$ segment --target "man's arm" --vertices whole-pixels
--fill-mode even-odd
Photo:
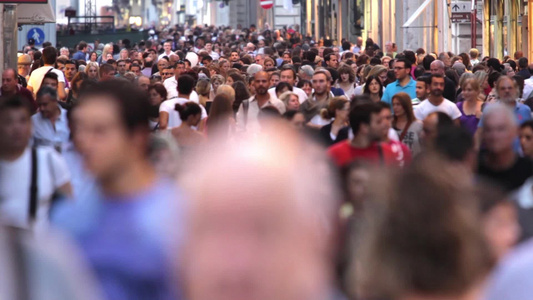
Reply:
[[[159,114],[159,129],[162,130],[166,130],[168,126],[169,117],[169,113],[165,111],[160,111]]]
[[[59,82],[58,85],[58,89],[57,87],[58,92],[58,96],[61,101],[65,101],[67,97],[67,94],[65,92],[65,83],[63,82]]]

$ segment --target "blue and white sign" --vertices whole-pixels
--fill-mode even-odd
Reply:
[[[35,45],[41,45],[45,40],[45,34],[43,30],[39,28],[35,27],[31,28],[30,28],[27,34],[27,40],[32,39],[36,40],[35,41]]]

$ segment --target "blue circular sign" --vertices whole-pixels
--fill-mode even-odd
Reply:
[[[45,34],[43,30],[39,28],[35,27],[30,29],[29,30],[27,34],[27,40],[33,39],[35,41],[35,45],[42,45],[45,40]]]

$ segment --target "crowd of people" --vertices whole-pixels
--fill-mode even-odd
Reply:
[[[0,264],[5,265],[0,294],[5,299],[336,299],[488,299],[528,300],[533,291],[533,219],[533,65],[519,52],[502,60],[482,56],[476,48],[464,53],[399,50],[393,41],[381,47],[369,39],[335,43],[324,38],[316,41],[293,30],[258,30],[254,25],[244,29],[204,27],[166,29],[155,39],[133,43],[127,40],[107,44],[79,42],[75,49],[57,48],[46,42],[40,50],[29,44],[19,56],[17,69],[4,69],[0,91],[0,216],[4,226],[0,228]]]

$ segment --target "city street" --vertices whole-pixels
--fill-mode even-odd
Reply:
[[[0,88],[0,264],[5,268],[0,278],[0,299],[29,300],[129,300],[176,299],[199,300],[378,300],[524,300],[533,296],[533,211],[533,39],[529,33],[533,1],[410,0],[399,2],[384,0],[203,0],[121,1],[91,0],[2,1],[2,82]]]

